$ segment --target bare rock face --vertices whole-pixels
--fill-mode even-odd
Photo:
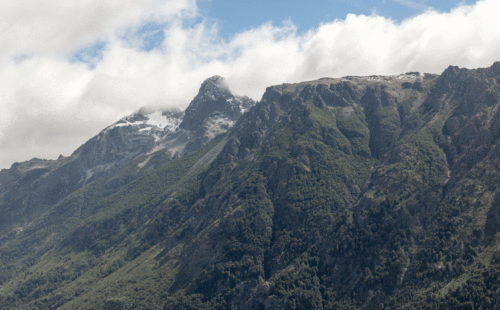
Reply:
[[[255,105],[254,101],[247,97],[235,96],[231,93],[227,84],[224,78],[219,76],[214,76],[204,81],[200,88],[199,92],[185,111],[185,115],[179,127],[180,129],[187,130],[193,133],[193,139],[187,144],[186,149],[189,152],[196,150],[219,134],[223,133],[233,126],[238,119],[250,108]]]
[[[221,125],[227,125],[231,126],[235,121],[239,119],[244,112],[254,105],[254,101],[247,97],[235,96],[231,93],[227,84],[224,78],[219,76],[214,76],[204,81],[200,88],[198,95],[193,100],[185,111],[185,115],[179,128],[194,131],[203,130],[209,118],[221,123]]]
[[[234,102],[234,97],[231,93],[224,78],[217,76],[213,76],[203,82],[197,95],[186,110],[186,114],[179,128],[195,131],[200,130],[208,117],[215,117],[224,118],[230,121],[234,121],[241,113],[239,107],[239,105]]]

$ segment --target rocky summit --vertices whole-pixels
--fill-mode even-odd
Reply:
[[[413,72],[392,76],[325,78],[313,81],[268,87],[259,103],[231,93],[225,79],[216,75],[206,80],[186,110],[155,111],[145,108],[111,125],[67,157],[18,163],[0,173],[0,309],[500,309],[500,62],[488,68],[468,69],[450,66],[441,75]]]

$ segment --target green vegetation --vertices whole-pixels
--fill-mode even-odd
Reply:
[[[360,100],[349,87],[349,104],[329,99],[328,88],[324,87],[320,96],[311,85],[256,107],[255,116],[225,137],[220,137],[196,153],[172,160],[159,157],[153,160],[154,169],[138,171],[136,164],[146,159],[141,158],[112,175],[97,180],[69,196],[48,212],[44,223],[0,244],[0,307],[7,309],[275,309],[499,309],[500,267],[500,195],[497,189],[500,178],[500,159],[483,149],[494,147],[476,142],[468,149],[455,147],[452,137],[444,135],[444,124],[455,108],[452,103],[440,110],[418,107],[416,94],[402,100],[386,100],[396,105],[381,105],[382,100]],[[129,184],[119,189],[112,186],[115,182]]]
[[[158,205],[165,201],[176,189],[182,198],[183,190],[192,193],[193,188],[199,186],[198,174],[207,168],[208,162],[199,164],[196,169],[190,170],[206,152],[222,140],[218,139],[197,153],[169,161],[158,168],[148,172],[117,192],[99,201],[99,197],[106,197],[105,184],[110,178],[91,184],[74,193],[53,210],[48,224],[59,223],[56,227],[50,226],[26,239],[14,240],[2,248],[2,270],[0,296],[4,296],[4,292],[13,292],[0,300],[0,304],[5,309],[36,298],[36,302],[30,302],[31,306],[43,309],[52,307],[59,302],[67,303],[77,298],[76,304],[81,303],[85,295],[93,296],[84,303],[100,305],[112,291],[108,281],[99,281],[99,290],[93,284],[98,279],[106,279],[117,271],[124,272],[132,266],[141,265],[140,260],[146,254],[151,259],[151,252],[158,240],[149,240],[147,221],[156,214]],[[27,245],[37,239],[46,243],[58,241],[60,245],[47,251],[43,248],[33,249]],[[156,282],[148,277],[148,273],[126,271],[126,278],[132,278],[133,284],[143,277],[152,283]],[[116,178],[125,177],[132,171],[136,171],[137,162],[135,161],[113,176]],[[174,261],[162,267],[167,275],[175,270]],[[53,231],[73,231],[62,240],[63,235],[55,236]],[[23,282],[14,281],[19,274],[23,274]],[[134,230],[140,225],[146,230]],[[60,240],[50,240],[51,236]],[[150,300],[154,300],[157,296],[151,296]],[[41,300],[36,296],[45,296]],[[145,247],[144,240],[149,241]],[[17,261],[16,257],[24,257]],[[153,259],[153,265],[158,262]],[[142,286],[137,285],[137,290]],[[52,235],[47,236],[50,231]]]

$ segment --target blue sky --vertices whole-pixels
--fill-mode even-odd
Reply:
[[[216,19],[220,24],[221,36],[227,37],[248,29],[257,27],[264,23],[269,22],[280,25],[284,20],[290,20],[302,31],[306,31],[312,28],[317,28],[320,23],[330,22],[336,19],[344,19],[349,14],[358,14],[370,15],[374,13],[389,18],[400,21],[420,13],[429,8],[439,11],[448,11],[460,4],[471,4],[475,2],[470,0],[464,1],[451,0],[431,1],[405,0],[377,0],[373,1],[359,0],[317,0],[313,2],[296,0],[279,0],[273,1],[259,0],[255,1],[203,0],[197,2],[203,15]]]
[[[14,161],[24,161],[34,157],[50,159],[69,154],[104,128],[144,106],[162,109],[187,106],[205,79],[214,75],[225,76],[232,92],[259,100],[267,86],[317,79],[323,77],[340,77],[348,75],[389,75],[415,71],[440,74],[449,65],[471,68],[486,67],[500,60],[500,0],[463,1],[387,0],[370,1],[364,0],[271,1],[187,0],[48,0],[41,1],[2,0],[0,4],[0,98],[0,168],[9,168]]]

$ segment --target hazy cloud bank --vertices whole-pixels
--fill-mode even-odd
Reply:
[[[458,7],[448,13],[438,13],[430,10],[400,23],[378,16],[350,15],[343,19],[320,25],[307,33],[299,33],[290,21],[279,26],[268,24],[236,35],[228,41],[219,36],[217,25],[199,16],[195,1],[184,0],[164,1],[149,0],[140,2],[132,1],[43,1],[44,5],[8,0],[0,4],[0,145],[0,168],[8,167],[15,161],[24,161],[33,157],[56,158],[60,153],[67,155],[106,126],[145,105],[164,107],[186,106],[194,96],[203,80],[216,74],[226,77],[233,92],[248,95],[258,100],[268,85],[348,75],[396,74],[412,71],[440,73],[449,65],[472,68],[489,66],[500,59],[500,26],[497,15],[500,10],[500,2],[493,0],[480,1],[474,5]],[[144,37],[151,33],[135,31],[149,23],[161,24],[164,39],[161,45],[148,51],[143,48]],[[71,60],[73,53],[97,42],[106,42],[92,66]]]

